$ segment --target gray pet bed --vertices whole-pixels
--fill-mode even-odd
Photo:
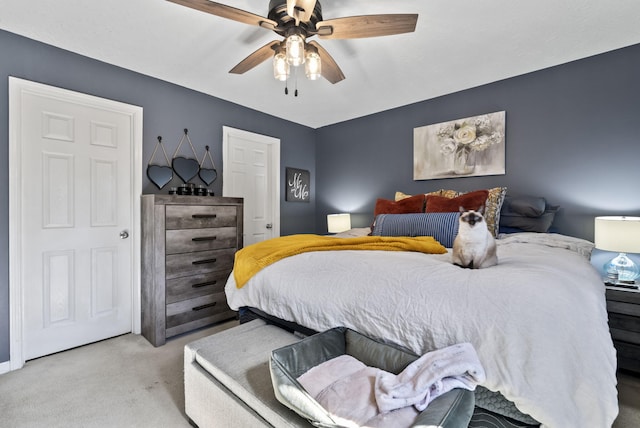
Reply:
[[[420,357],[400,348],[371,339],[345,327],[337,327],[306,338],[297,343],[274,350],[270,359],[270,370],[276,399],[318,427],[340,427],[334,419],[302,386],[296,379],[313,367],[342,355],[350,355],[370,367],[376,367],[398,375],[408,365]],[[434,400],[415,420],[413,427],[437,426],[442,428],[467,427],[473,413],[475,400],[473,392],[462,389],[454,389]]]

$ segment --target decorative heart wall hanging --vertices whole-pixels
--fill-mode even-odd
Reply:
[[[201,163],[200,164],[199,176],[204,183],[209,186],[216,180],[217,176],[217,171],[209,150],[208,144],[205,148],[206,150]],[[207,158],[211,161],[212,168],[204,168],[204,164]]]
[[[157,136],[158,141],[150,159],[147,169],[147,175],[151,182],[161,189],[173,179],[173,170],[170,164],[169,159],[164,148],[162,145],[162,136]],[[167,164],[166,166],[154,165],[152,163],[158,147],[161,147]]]
[[[188,129],[184,128],[184,133],[177,148],[173,156],[172,163],[173,169],[178,176],[186,183],[198,174],[200,167],[194,147],[188,135]],[[185,139],[188,141],[194,156],[194,158],[189,158],[178,156],[176,156]]]

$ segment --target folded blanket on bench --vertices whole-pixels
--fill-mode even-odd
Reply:
[[[487,378],[473,346],[469,343],[461,343],[427,353],[409,365],[398,375],[382,371],[377,374],[375,385],[375,396],[379,410],[384,413],[407,406],[413,406],[420,411],[424,410],[431,401],[454,388],[463,388],[473,391],[477,385]]]
[[[454,388],[463,388],[473,391],[478,383],[485,379],[485,374],[472,345],[467,342],[427,353],[407,366],[400,374],[396,375],[375,367],[369,367],[351,356],[344,355],[328,360],[304,373],[297,379],[307,392],[335,418],[343,427],[410,427],[420,411],[424,411],[433,400]]]

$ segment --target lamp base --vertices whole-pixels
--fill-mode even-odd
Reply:
[[[604,265],[604,270],[608,279],[615,281],[621,281],[633,283],[640,275],[640,269],[637,264],[624,253],[620,253],[619,255]]]

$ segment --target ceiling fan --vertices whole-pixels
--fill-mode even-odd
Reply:
[[[414,32],[418,14],[388,14],[353,16],[323,20],[321,4],[316,0],[270,0],[267,18],[237,8],[207,0],[167,0],[174,3],[204,12],[243,23],[257,26],[273,31],[284,38],[284,40],[274,40],[256,50],[231,69],[230,73],[243,74],[270,58],[273,58],[275,78],[283,81],[288,78],[290,66],[305,64],[305,71],[308,78],[314,80],[321,76],[334,84],[345,78],[343,72],[328,52],[316,41],[306,42],[310,37],[317,36],[323,39],[349,39],[382,36]]]

